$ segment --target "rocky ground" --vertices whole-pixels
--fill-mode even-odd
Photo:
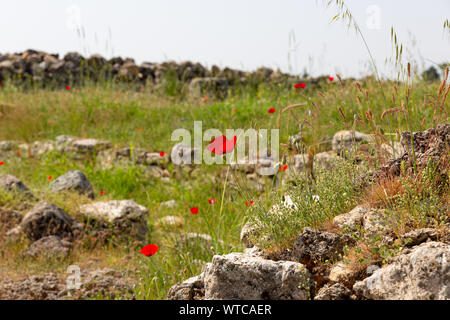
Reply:
[[[416,229],[401,235],[394,233],[386,223],[390,218],[383,209],[364,204],[333,219],[333,226],[325,230],[304,229],[297,237],[292,247],[277,251],[268,251],[258,248],[258,225],[246,224],[241,233],[242,244],[248,247],[247,251],[214,256],[211,262],[206,264],[201,274],[172,287],[168,294],[168,299],[293,299],[297,300],[384,299],[450,299],[450,226],[449,211],[443,213],[446,218],[440,226]],[[76,212],[69,214],[58,205],[40,200],[19,178],[11,175],[0,176],[0,187],[4,192],[13,194],[16,200],[14,209],[0,208],[0,237],[9,244],[25,239],[29,244],[21,255],[30,259],[49,257],[63,260],[85,240],[86,235],[107,242],[112,238],[143,244],[149,231],[147,221],[148,209],[131,200],[96,201],[91,183],[82,171],[74,170],[52,180],[48,192],[58,194],[76,193],[91,200],[78,206]],[[174,179],[176,172],[167,170],[170,162],[190,171],[192,167],[182,162],[195,157],[197,150],[181,145],[175,145],[170,155],[141,149],[115,148],[107,141],[60,136],[53,141],[40,141],[26,144],[14,141],[0,141],[1,159],[9,159],[19,152],[38,158],[50,152],[62,152],[75,162],[93,158],[102,169],[126,163],[145,167],[149,174],[163,180]],[[117,298],[132,297],[135,277],[114,269],[83,269],[81,290],[67,290],[68,275],[49,273],[14,278],[4,274],[0,281],[0,299],[80,299],[100,297]],[[448,179],[448,172],[443,160],[448,156],[450,137],[450,124],[443,124],[434,129],[414,134],[415,157],[419,166],[431,161],[437,162],[440,174]],[[372,136],[344,130],[335,134],[328,151],[316,154],[313,166],[332,169],[335,162],[344,158],[348,151],[358,145],[360,158],[370,154],[360,145],[374,142]],[[387,261],[376,261],[362,269],[342,259],[345,253],[359,244],[360,237],[380,237],[385,244],[397,243],[398,251],[394,258]],[[411,154],[411,135],[405,133],[395,152],[401,156],[390,161],[378,171],[367,174],[363,184],[385,177],[399,175],[401,163],[409,163]],[[263,190],[267,180],[258,174],[260,166],[281,166],[269,157],[256,163],[232,166]],[[312,165],[307,155],[297,153],[289,160],[296,174],[304,174]],[[204,248],[212,247],[211,236],[186,233],[181,236],[181,243],[200,242]],[[168,216],[157,222],[157,227],[164,225],[183,225],[183,219]],[[174,206],[172,200],[162,206]],[[391,151],[386,151],[387,157],[392,156]],[[282,179],[293,179],[289,174]],[[287,206],[296,207],[295,202]]]
[[[245,244],[251,248],[242,253],[233,253],[215,257],[205,267],[201,274],[172,287],[168,294],[168,299],[179,300],[209,300],[272,299],[357,300],[361,299],[378,300],[450,300],[450,231],[449,208],[444,212],[445,220],[441,227],[416,229],[401,235],[395,235],[386,224],[389,217],[384,210],[367,206],[358,206],[349,212],[335,217],[333,223],[338,232],[331,232],[306,228],[298,236],[292,248],[273,254],[259,249],[249,241],[249,233],[256,231],[250,225],[244,228],[241,237]],[[399,243],[398,253],[387,263],[381,260],[362,269],[358,269],[342,259],[344,251],[357,245],[355,234],[363,233],[365,237],[378,236],[385,243]],[[444,124],[424,132],[414,133],[413,137],[417,158],[421,164],[430,161],[440,159],[442,163],[449,153],[450,133],[450,124]],[[404,162],[411,154],[410,134],[404,133],[402,141],[403,151],[400,157],[389,162],[380,172],[376,172],[374,176],[399,174],[397,166],[401,158]],[[437,168],[444,175],[448,174],[443,165]]]

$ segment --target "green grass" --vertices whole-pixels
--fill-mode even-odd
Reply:
[[[132,243],[115,246],[108,244],[92,248],[84,247],[57,270],[61,271],[67,263],[84,263],[92,256],[99,255],[103,258],[100,265],[135,270],[137,281],[135,296],[139,299],[164,299],[168,290],[173,284],[200,273],[202,266],[216,254],[243,250],[239,237],[241,227],[248,221],[256,218],[262,222],[260,244],[268,248],[288,247],[305,226],[320,228],[326,225],[333,217],[350,209],[362,199],[363,191],[354,187],[355,175],[365,172],[364,167],[356,166],[350,161],[342,161],[334,171],[316,171],[314,182],[298,176],[294,185],[285,185],[276,190],[271,182],[262,193],[250,188],[245,179],[232,170],[229,175],[229,180],[225,183],[226,166],[199,166],[190,177],[186,172],[182,178],[171,178],[169,182],[147,175],[143,167],[131,165],[114,166],[105,171],[93,161],[74,161],[58,153],[51,153],[39,159],[29,158],[25,155],[8,158],[0,169],[0,174],[12,174],[24,181],[38,198],[56,203],[71,214],[76,215],[77,205],[91,200],[53,196],[48,192],[49,176],[55,178],[73,169],[81,169],[92,183],[98,200],[132,199],[149,209],[148,223],[151,231],[146,242],[160,245],[160,251],[153,257],[147,258],[138,254],[139,247]],[[0,103],[8,105],[0,118],[0,140],[11,140],[29,142],[54,139],[58,134],[109,140],[117,147],[141,147],[151,151],[169,153],[175,142],[169,141],[172,131],[179,128],[193,129],[194,121],[203,120],[203,129],[280,128],[280,143],[287,143],[288,137],[297,133],[301,123],[305,149],[313,153],[318,152],[318,142],[340,130],[351,128],[368,133],[379,133],[386,142],[397,132],[431,127],[436,122],[433,105],[424,105],[424,95],[438,92],[439,83],[416,81],[409,97],[407,118],[400,112],[381,117],[386,109],[375,82],[369,78],[361,83],[361,91],[351,82],[322,83],[319,87],[308,87],[304,90],[294,90],[290,87],[261,84],[256,90],[241,90],[222,101],[211,98],[206,103],[200,98],[163,94],[145,89],[135,90],[131,87],[112,83],[76,87],[69,91],[38,89],[23,90],[6,84],[0,91]],[[4,248],[3,256],[10,257],[6,265],[11,272],[46,272],[53,269],[54,263],[18,262],[19,247]],[[176,244],[182,232],[204,233],[212,237],[212,249],[205,252],[201,247],[185,249]],[[298,210],[285,210],[282,218],[266,213],[287,192],[297,204]],[[389,107],[398,106],[406,97],[406,84],[386,81],[382,84],[388,97],[394,92],[396,104],[392,101]],[[174,215],[184,219],[184,227],[176,229],[167,229],[156,226],[157,219],[167,215]],[[1,206],[14,206],[15,200],[9,195],[0,195]],[[172,199],[177,201],[175,208],[161,208],[160,203]],[[285,107],[299,103],[306,105],[280,113]],[[193,216],[188,209],[194,206],[200,207],[200,214]],[[245,204],[249,200],[256,201],[254,208],[247,208]],[[217,203],[213,206],[208,203],[208,198],[217,198]],[[447,115],[440,113],[440,122],[449,120]],[[268,114],[268,108],[277,108],[276,114]],[[170,164],[168,170],[174,174],[177,170]],[[264,235],[271,239],[269,243],[263,243]],[[291,154],[288,150],[282,148],[285,157]],[[368,119],[366,113],[370,110],[372,118]],[[312,195],[319,195],[319,200],[315,201]],[[237,181],[239,186],[233,186],[233,181]],[[353,121],[355,113],[359,120]]]

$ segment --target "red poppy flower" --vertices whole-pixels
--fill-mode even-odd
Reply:
[[[330,77],[332,76],[328,77],[328,79],[331,83],[332,82],[334,81],[334,77]]]
[[[209,204],[214,205],[216,203],[216,199],[214,198],[212,199],[208,199]]]
[[[251,200],[250,201],[246,201],[245,203],[247,207],[249,206],[253,206],[255,202]]]
[[[20,156],[22,155],[22,152],[21,151],[17,151],[17,155]]]
[[[52,126],[53,126],[54,122],[53,121],[49,121],[49,125]]]
[[[144,129],[140,128],[139,127],[138,132],[142,132],[143,130]]]
[[[233,140],[227,140],[225,136],[219,136],[221,137],[214,138],[211,142],[206,148],[209,151],[215,154],[216,155],[221,155],[232,152],[234,149],[236,144],[237,138],[237,136],[234,136]]]
[[[204,97],[203,100],[205,102],[206,102],[210,99],[208,97]]]
[[[274,108],[272,108],[267,111],[269,112],[267,113],[272,114],[276,112],[276,109]]]
[[[49,176],[48,179],[50,182],[52,180],[52,176]]]
[[[67,90],[70,90],[71,88],[72,87],[68,85],[64,88]]]
[[[198,214],[199,210],[199,208],[197,207],[192,207],[191,209],[190,207],[190,212],[194,215]]]
[[[302,89],[306,87],[306,84],[304,83],[297,83],[293,86],[297,89],[302,88]]]
[[[4,161],[0,161],[0,166],[2,166],[6,163]]]
[[[140,253],[148,257],[152,256],[158,252],[159,248],[158,246],[154,244],[150,244],[143,247],[139,252]]]
[[[288,169],[288,165],[287,164],[279,168],[279,171],[282,172],[286,171]]]
[[[101,195],[104,195],[105,193],[102,189],[100,192]]]
[[[164,157],[165,156],[165,152],[161,152],[160,155],[160,157]]]

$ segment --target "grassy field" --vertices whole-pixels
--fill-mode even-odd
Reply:
[[[352,176],[365,172],[369,164],[357,166],[351,161],[346,161],[334,171],[316,172],[316,180],[312,182],[299,177],[295,185],[286,185],[276,188],[268,182],[264,192],[254,190],[232,170],[226,179],[226,165],[200,166],[190,175],[177,172],[177,167],[169,166],[172,177],[168,182],[149,176],[139,166],[117,166],[105,171],[92,161],[75,162],[58,153],[51,153],[38,159],[21,154],[0,166],[0,175],[11,174],[20,178],[40,198],[58,204],[69,213],[75,215],[77,205],[91,201],[77,196],[63,198],[48,193],[49,177],[58,177],[69,170],[78,169],[84,172],[93,185],[98,200],[132,199],[149,209],[148,223],[151,229],[147,241],[160,245],[160,251],[149,259],[138,253],[139,247],[136,243],[111,243],[105,244],[86,241],[65,261],[24,260],[19,258],[20,252],[28,245],[27,241],[0,247],[2,273],[11,277],[34,273],[51,272],[64,273],[68,265],[77,264],[82,268],[107,266],[124,270],[137,279],[134,296],[139,299],[164,299],[171,285],[200,273],[203,265],[212,255],[243,250],[239,237],[242,226],[250,219],[257,218],[266,222],[265,234],[272,238],[266,246],[272,250],[289,246],[304,226],[326,228],[333,217],[367,201],[367,190],[354,189]],[[319,86],[296,89],[292,87],[261,84],[257,89],[245,90],[230,95],[224,100],[183,95],[173,96],[143,88],[111,83],[92,84],[67,90],[23,89],[7,82],[0,89],[0,141],[9,140],[24,142],[51,140],[60,135],[93,138],[112,141],[115,147],[140,147],[152,151],[169,153],[176,142],[170,141],[171,132],[179,128],[193,129],[193,121],[203,121],[203,129],[280,128],[280,143],[286,144],[290,135],[297,134],[301,128],[307,153],[314,154],[324,149],[323,145],[339,130],[352,129],[378,136],[381,142],[398,141],[398,133],[402,131],[427,129],[448,120],[448,106],[443,99],[444,91],[440,82],[427,82],[416,79],[403,82],[382,82],[383,92],[374,79],[368,78],[357,83],[350,81],[325,81]],[[213,239],[213,249],[204,251],[199,248],[180,249],[176,244],[178,236],[184,232],[208,233]],[[264,213],[287,192],[291,193],[300,208],[283,220],[275,220]],[[443,198],[442,191],[423,189],[417,195],[425,194],[437,211],[448,205],[448,196]],[[183,226],[172,228],[157,225],[158,219],[168,215],[179,216],[185,221]],[[404,209],[407,215],[418,210],[419,203],[411,205],[406,196],[395,203],[397,212]],[[6,194],[0,194],[0,206],[17,208],[21,201]],[[177,203],[174,208],[161,207],[160,203],[174,199]],[[409,185],[412,189],[401,194],[413,194],[418,190],[405,178],[404,185]],[[370,165],[373,170],[383,162],[380,156]],[[199,214],[192,216],[189,207],[199,207]],[[293,152],[282,148],[283,155],[288,158]],[[320,196],[320,205],[313,199],[312,194]],[[255,201],[255,206],[246,207],[248,200]],[[218,199],[214,206],[207,202],[212,198]],[[237,187],[231,185],[230,180],[240,181]],[[267,113],[269,108],[277,108],[274,114]],[[297,104],[303,104],[299,107],[285,108]]]

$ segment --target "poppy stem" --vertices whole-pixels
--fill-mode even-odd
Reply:
[[[228,166],[227,171],[226,178],[224,184],[223,192],[222,194],[221,205],[219,215],[220,216],[222,215],[224,200],[225,193],[228,179],[229,172],[230,170],[230,166]]]

